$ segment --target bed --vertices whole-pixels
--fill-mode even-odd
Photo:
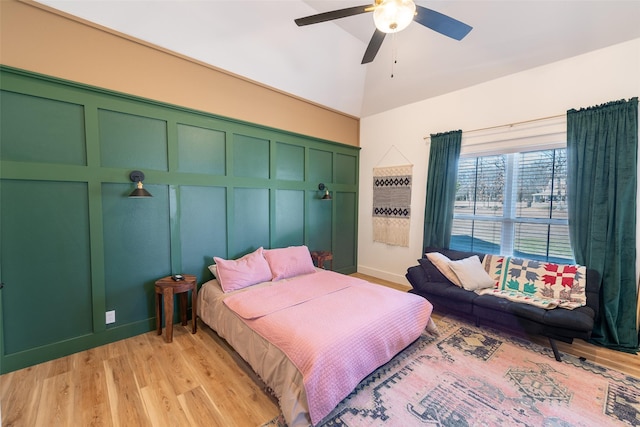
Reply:
[[[260,377],[276,396],[285,420],[290,427],[317,425],[370,373],[385,363],[420,336],[427,325],[431,325],[431,304],[421,297],[364,281],[357,278],[313,267],[307,247],[302,246],[267,250],[261,248],[245,257],[232,261],[215,258],[217,269],[212,270],[217,278],[204,283],[198,294],[198,317],[228,342]],[[227,274],[230,261],[233,273]],[[269,269],[268,278],[264,265]]]

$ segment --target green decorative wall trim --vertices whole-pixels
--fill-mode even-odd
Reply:
[[[356,272],[359,148],[222,117],[11,68],[0,65],[0,233],[0,271],[5,288],[0,291],[0,369],[2,373],[151,330],[155,327],[154,280],[172,273],[196,274],[200,284],[212,277],[206,267],[214,262],[212,257],[235,258],[262,246],[269,248],[305,244],[312,250],[333,250],[335,270],[345,273]],[[154,196],[148,199],[131,199],[126,196],[135,188],[128,175],[134,169],[145,173],[144,187]],[[321,201],[320,182],[328,187],[334,200]],[[116,310],[116,323],[105,324],[106,310]]]

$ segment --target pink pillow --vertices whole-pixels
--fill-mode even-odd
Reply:
[[[272,272],[272,280],[278,280],[304,274],[313,273],[316,271],[307,246],[291,246],[286,248],[282,248],[265,250],[264,255]]]
[[[221,286],[224,292],[228,292],[271,280],[271,271],[267,262],[263,254],[263,248],[261,247],[255,251],[236,260],[226,260],[217,257],[213,257],[217,267],[217,279]]]

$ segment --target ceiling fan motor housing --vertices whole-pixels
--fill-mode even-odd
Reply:
[[[387,33],[399,32],[406,28],[412,21],[415,15],[416,11],[415,3],[411,0],[382,0],[375,8],[373,15],[376,28],[381,31]]]

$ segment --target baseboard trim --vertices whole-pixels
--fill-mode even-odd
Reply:
[[[404,275],[400,275],[381,270],[376,269],[360,265],[358,265],[357,272],[366,275],[374,277],[401,285],[408,289],[412,288],[406,279]]]

